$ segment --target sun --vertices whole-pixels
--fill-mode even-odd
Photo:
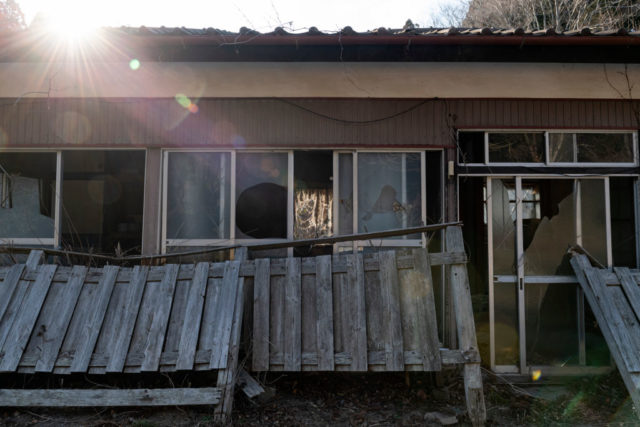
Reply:
[[[50,34],[63,41],[75,44],[94,37],[101,25],[99,16],[93,11],[89,10],[88,5],[92,2],[79,3],[81,2],[62,2],[55,8],[50,8],[39,13],[34,21],[35,24]]]

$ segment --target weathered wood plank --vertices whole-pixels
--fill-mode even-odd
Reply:
[[[255,264],[254,288],[253,305],[254,303],[253,329],[253,344],[252,363],[254,371],[266,371],[269,369],[270,321],[270,259],[256,259]]]
[[[416,289],[415,297],[417,301],[419,315],[418,318],[418,326],[421,338],[421,349],[424,359],[424,369],[427,371],[437,371],[441,370],[441,364],[439,348],[439,344],[436,309],[434,296],[433,281],[430,262],[430,258],[426,249],[414,249],[413,252],[415,270],[418,276],[418,283],[422,285],[422,289]]]
[[[353,362],[350,368],[354,371],[367,371],[368,367],[367,358],[368,351],[367,346],[366,309],[365,300],[365,290],[364,279],[365,281],[364,263],[362,253],[346,255],[348,284],[349,292],[350,318],[351,322],[350,326],[351,330],[351,351],[353,355]]]
[[[179,355],[176,367],[179,370],[189,370],[193,368],[201,322],[207,283],[209,266],[209,262],[202,262],[197,264],[189,291],[185,317],[182,329],[179,350]]]
[[[318,370],[325,371],[334,371],[334,346],[333,301],[332,282],[331,259],[331,255],[324,255],[316,258],[316,313],[317,317],[316,330],[318,359],[317,366]]]
[[[18,284],[22,276],[25,269],[25,265],[19,264],[14,264],[8,271],[0,287],[0,321],[3,318],[18,286]],[[2,347],[2,343],[0,340],[0,348]]]
[[[591,278],[587,277],[586,271],[592,268],[586,256],[574,253],[570,261],[589,304],[608,345],[611,354],[616,364],[624,382],[636,407],[640,407],[640,376],[629,372],[626,368],[626,363],[621,351],[625,347],[620,347],[619,342],[619,338],[614,331],[611,323],[611,319],[606,311],[601,306],[595,292],[592,287],[592,280],[598,280],[591,270],[590,274]]]
[[[619,280],[630,306],[634,311],[637,319],[640,321],[640,289],[637,283],[632,276],[630,270],[626,267],[615,267],[614,271]]]
[[[12,372],[17,368],[21,357],[27,346],[30,336],[48,292],[50,286],[56,269],[56,265],[46,265],[39,268],[38,278],[28,289],[13,323],[2,348],[2,359],[0,362],[0,372]]]
[[[132,273],[127,297],[125,311],[116,334],[115,345],[112,350],[111,356],[106,368],[106,372],[122,372],[124,367],[133,334],[136,320],[141,303],[149,271],[149,267],[145,266],[135,266]]]
[[[478,351],[469,284],[466,267],[462,264],[455,264],[450,267],[450,285],[457,329],[459,349],[464,352],[474,352]],[[479,363],[466,363],[464,367],[464,375],[465,393],[469,417],[474,425],[483,425],[486,421],[486,410],[484,400],[482,378]],[[446,227],[446,249],[450,252],[464,252],[464,241],[460,227]]]
[[[238,285],[240,261],[227,261],[225,264],[225,271],[222,283],[221,293],[216,310],[214,333],[212,340],[212,350],[210,364],[210,369],[223,369],[227,367],[227,363],[229,348],[234,316],[233,316]]]
[[[365,293],[366,311],[367,333],[367,347],[369,352],[376,351],[383,351],[386,347],[386,326],[384,318],[385,307],[382,295],[384,285],[381,283],[381,279],[379,271],[366,271],[365,267]],[[379,253],[372,254],[377,258]]]
[[[176,264],[165,265],[165,276],[158,290],[159,294],[159,304],[155,307],[143,307],[154,312],[153,319],[148,334],[144,351],[145,357],[141,367],[141,371],[157,371],[159,366],[161,354],[164,342],[176,284],[179,268],[180,266]]]
[[[26,263],[25,263],[27,270],[35,272],[38,266],[43,262],[45,258],[43,250],[32,250],[29,254]]]
[[[287,273],[285,281],[285,318],[284,341],[285,363],[285,370],[290,371],[299,371],[301,364],[301,348],[302,344],[301,333],[301,324],[302,320],[301,305],[301,267],[300,258],[287,258]]]
[[[67,282],[56,306],[51,308],[55,313],[48,324],[43,328],[45,338],[41,344],[41,353],[35,367],[35,372],[52,372],[69,325],[84,282],[85,277],[88,269],[83,266],[74,266],[68,282]]]
[[[31,390],[15,389],[0,389],[0,406],[7,407],[30,407],[34,406],[49,407],[107,407],[140,406],[196,405],[216,405],[220,399],[220,388],[171,388],[169,389],[44,389]]]
[[[88,322],[83,329],[82,334],[82,338],[76,351],[70,370],[72,372],[86,372],[88,368],[93,351],[99,335],[104,317],[106,313],[119,269],[117,266],[105,266],[102,279],[100,280],[97,300],[92,307],[93,310],[89,318]]]
[[[219,405],[214,408],[214,421],[222,423],[226,423],[231,413],[235,388],[241,332],[242,328],[243,306],[246,295],[244,291],[245,278],[237,278],[234,284],[235,291],[235,300],[233,305],[231,330],[227,347],[228,352],[225,356],[226,360],[225,368],[219,371],[217,385],[221,392],[221,401]],[[238,275],[240,262],[248,256],[246,248],[241,248],[236,253],[237,266],[234,275]]]
[[[395,253],[391,251],[379,252],[380,268],[380,279],[382,286],[382,297],[384,309],[385,347],[387,354],[387,364],[386,366],[389,371],[400,371],[404,370],[403,345],[401,311],[399,295],[399,283],[396,265]]]

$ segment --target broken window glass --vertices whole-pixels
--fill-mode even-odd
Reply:
[[[38,238],[54,239],[54,214],[56,178],[56,153],[0,153],[0,240],[16,238]]]
[[[489,133],[489,161],[496,163],[544,163],[545,138],[543,133]]]
[[[330,236],[332,232],[333,198],[333,153],[329,151],[313,150],[315,151],[294,151],[294,240],[322,238]],[[332,253],[332,246],[328,245],[324,247],[302,247],[293,249],[296,255],[305,256],[319,255],[325,253]]]
[[[629,177],[610,177],[611,227],[611,235],[612,245],[613,265],[618,266],[625,266],[631,268],[637,268],[636,255],[636,242],[637,236],[635,224],[634,199],[634,186],[635,178]]]
[[[575,229],[574,180],[566,179],[543,179],[539,180],[522,180],[523,188],[538,188],[540,202],[539,207],[540,214],[529,218],[523,217],[523,242],[525,275],[569,275],[573,274],[566,251],[568,246],[574,244],[576,240]]]
[[[287,238],[287,197],[288,175],[288,153],[238,153],[236,157],[236,238]]]
[[[210,152],[193,153],[189,152],[175,152],[169,154],[168,165],[167,202],[167,238],[172,239],[229,239],[230,185],[230,153]]]
[[[145,152],[140,150],[101,150],[81,151],[63,151],[62,230],[62,247],[80,250],[107,253],[140,254],[141,245],[144,186]]]
[[[515,188],[515,180],[491,179],[491,194],[492,222],[493,260],[493,272],[497,275],[516,275],[516,232],[515,212],[510,200],[509,191]]]
[[[358,232],[370,232],[419,226],[422,222],[421,213],[421,162],[419,153],[358,153]],[[406,238],[419,238],[419,235],[403,237]]]

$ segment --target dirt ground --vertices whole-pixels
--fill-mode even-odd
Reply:
[[[272,393],[270,397],[262,400],[249,400],[240,391],[236,396],[231,424],[252,426],[275,425],[340,425],[384,426],[393,425],[441,425],[434,416],[434,412],[439,412],[442,421],[468,425],[461,378],[453,371],[446,380],[446,386],[438,386],[433,374],[314,374],[270,375],[258,378]],[[559,380],[544,383],[510,384],[491,374],[485,373],[485,396],[489,425],[638,425],[639,421],[634,415],[628,394],[616,371],[605,376]],[[138,408],[112,409],[99,408],[78,410],[24,409],[0,408],[0,425],[20,425],[57,426],[63,425],[92,426],[182,426],[213,425],[210,407],[168,407],[147,409]]]

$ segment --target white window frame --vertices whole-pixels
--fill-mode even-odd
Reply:
[[[3,153],[34,154],[39,154],[52,153],[56,155],[56,174],[53,217],[54,223],[53,237],[37,237],[23,238],[8,236],[0,236],[0,244],[5,245],[32,246],[59,247],[60,243],[61,196],[62,196],[62,150],[30,149],[5,149]]]
[[[333,230],[335,235],[339,229],[339,184],[340,180],[339,173],[339,154],[352,154],[352,184],[353,198],[352,203],[353,225],[353,233],[357,233],[359,228],[358,220],[359,216],[358,211],[358,153],[416,153],[420,154],[421,179],[421,222],[426,225],[426,185],[426,151],[441,151],[443,150],[411,149],[395,149],[391,150],[379,149],[357,149],[355,150],[333,150],[334,166],[333,181],[334,185],[333,220]],[[342,242],[334,244],[334,252],[338,252],[351,250],[356,251],[361,251],[365,247],[423,247],[427,244],[423,233],[422,237],[418,239],[381,239],[359,240],[351,242]],[[444,180],[440,183],[444,186]]]
[[[460,156],[456,154],[456,163],[460,166],[482,166],[505,167],[542,167],[565,168],[569,167],[576,168],[605,167],[618,167],[622,168],[638,166],[638,133],[633,130],[585,129],[511,129],[470,129],[459,129],[457,134],[468,132],[483,132],[484,136],[483,141],[484,163],[465,163],[460,161]],[[632,138],[633,162],[576,162],[558,162],[550,162],[549,155],[549,134],[573,134],[575,143],[575,134],[630,134]],[[544,133],[544,162],[491,162],[489,159],[489,134],[499,134],[497,133],[508,134]]]

